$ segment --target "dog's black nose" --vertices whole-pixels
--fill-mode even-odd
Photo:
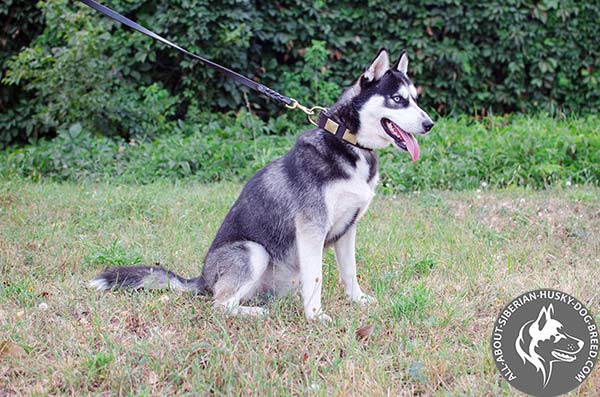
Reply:
[[[428,120],[429,121],[425,121],[422,123],[423,129],[424,127],[425,132],[428,132],[433,128],[434,124],[432,121]]]

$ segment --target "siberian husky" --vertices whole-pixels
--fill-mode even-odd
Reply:
[[[299,289],[307,319],[331,320],[321,307],[323,249],[332,245],[335,251],[340,279],[350,300],[362,304],[372,304],[376,299],[364,293],[357,280],[355,253],[356,222],[363,216],[374,196],[379,177],[375,150],[391,145],[410,154],[412,161],[417,161],[421,152],[415,136],[427,134],[434,125],[431,119],[417,104],[417,90],[407,75],[408,59],[405,51],[391,67],[388,52],[383,48],[353,85],[343,93],[337,103],[319,117],[318,127],[302,134],[290,152],[261,169],[249,180],[224,220],[205,258],[201,277],[186,279],[159,266],[143,266],[110,268],[90,282],[90,286],[102,290],[124,288],[175,289],[213,296],[214,306],[230,313],[256,315],[267,314],[267,310],[261,307],[243,305],[257,297],[283,295]]]

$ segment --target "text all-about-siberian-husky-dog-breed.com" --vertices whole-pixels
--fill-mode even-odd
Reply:
[[[249,180],[224,220],[206,256],[200,278],[185,279],[159,266],[143,266],[110,268],[91,281],[90,285],[100,290],[124,288],[174,289],[213,295],[215,307],[234,314],[268,314],[265,308],[241,305],[258,297],[283,295],[296,290],[300,290],[306,319],[330,320],[321,306],[322,276],[322,263],[324,248],[333,245],[341,279],[349,299],[362,304],[375,302],[374,298],[365,294],[358,283],[355,256],[356,223],[366,211],[373,197],[378,178],[377,158],[373,150],[392,145],[409,153],[414,162],[421,154],[415,135],[428,133],[433,126],[432,119],[416,104],[417,90],[407,75],[408,58],[405,52],[391,68],[388,52],[383,48],[367,69],[327,112],[319,117],[319,127],[303,133],[289,152],[260,170]]]

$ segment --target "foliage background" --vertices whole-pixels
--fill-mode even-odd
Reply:
[[[373,0],[361,5],[349,1],[279,2],[245,1],[157,1],[105,0],[105,4],[133,18],[180,45],[248,75],[280,91],[311,103],[327,104],[357,75],[382,45],[395,54],[408,48],[412,61],[409,71],[423,89],[420,103],[442,115],[545,111],[551,114],[574,113],[596,113],[600,107],[600,47],[597,35],[600,7],[598,2],[554,1],[411,1],[395,2]],[[263,118],[276,116],[277,109],[252,93],[247,98],[237,85],[179,53],[138,34],[126,30],[79,3],[62,0],[41,1],[34,9],[32,2],[6,0],[0,7],[2,22],[0,42],[3,82],[0,90],[0,145],[53,136],[78,124],[94,134],[149,137],[205,122],[205,112],[238,110],[242,105]]]
[[[477,121],[467,117],[438,119],[435,132],[422,139],[422,155],[418,162],[411,164],[409,157],[392,148],[379,152],[381,182],[378,188],[383,194],[432,189],[459,190],[493,187],[524,186],[541,189],[551,185],[597,184],[600,179],[600,117],[595,115],[562,121],[546,116],[517,115],[509,117],[490,117]],[[177,133],[156,137],[153,141],[116,139],[107,137],[94,137],[77,123],[53,140],[0,152],[0,178],[24,178],[36,181],[44,179],[138,184],[148,184],[164,180],[174,181],[188,179],[204,183],[222,181],[245,181],[269,162],[287,152],[296,139],[295,135],[284,133],[289,124],[280,118],[271,119],[266,123],[247,112],[241,112],[235,117],[207,122],[201,132],[188,134]]]

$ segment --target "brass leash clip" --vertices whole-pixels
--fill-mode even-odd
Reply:
[[[327,111],[327,108],[322,107],[318,106],[314,106],[310,108],[300,104],[296,99],[290,98],[292,102],[290,105],[284,105],[290,109],[299,109],[304,112],[307,116],[309,122],[317,127],[317,122],[310,117],[313,116],[320,112]]]

